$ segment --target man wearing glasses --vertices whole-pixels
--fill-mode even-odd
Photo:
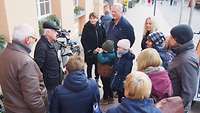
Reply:
[[[59,30],[59,27],[52,21],[47,21],[43,23],[44,32],[37,44],[35,49],[34,58],[40,69],[43,74],[43,76],[46,88],[47,88],[48,98],[49,102],[50,102],[53,92],[55,88],[55,87],[59,85],[61,81],[60,82],[61,77],[60,72],[61,72],[59,58],[58,60],[57,52],[55,48],[54,43],[56,41],[57,37],[57,30]]]
[[[3,101],[5,109],[7,113],[46,113],[47,111],[47,92],[44,83],[42,74],[38,66],[29,54],[31,52],[31,48],[32,48],[37,39],[34,34],[34,31],[32,27],[26,24],[22,24],[15,27],[13,33],[13,39],[12,43],[9,43],[6,48],[0,56],[0,83],[2,88],[4,99],[4,101]]]

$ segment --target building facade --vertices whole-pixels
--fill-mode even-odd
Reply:
[[[11,43],[12,37],[12,31],[14,26],[23,23],[27,23],[33,26],[37,32],[37,33],[39,37],[39,32],[38,21],[50,15],[55,15],[59,18],[61,22],[62,28],[69,30],[71,30],[71,37],[75,38],[79,36],[86,21],[88,21],[88,15],[93,11],[94,11],[100,15],[102,14],[103,10],[103,0],[0,0],[0,34],[4,35],[7,41]]]

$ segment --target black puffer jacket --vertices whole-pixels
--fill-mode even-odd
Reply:
[[[50,89],[56,87],[58,84],[59,86],[60,76],[60,63],[57,56],[57,52],[54,46],[48,42],[47,37],[46,39],[43,35],[38,42],[35,49],[34,58],[39,67],[42,72],[44,77],[44,81],[47,88],[48,89]]]

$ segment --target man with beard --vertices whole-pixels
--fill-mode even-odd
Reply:
[[[6,112],[7,113],[46,113],[47,111],[47,94],[46,89],[44,85],[42,74],[38,66],[29,54],[33,45],[36,41],[37,39],[34,34],[34,31],[32,27],[26,24],[15,26],[13,34],[13,40],[11,44],[10,42],[0,57],[0,81],[4,97],[4,104]]]

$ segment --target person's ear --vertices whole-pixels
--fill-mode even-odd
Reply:
[[[26,37],[25,40],[25,44],[29,45],[31,43],[31,39],[28,37]]]

